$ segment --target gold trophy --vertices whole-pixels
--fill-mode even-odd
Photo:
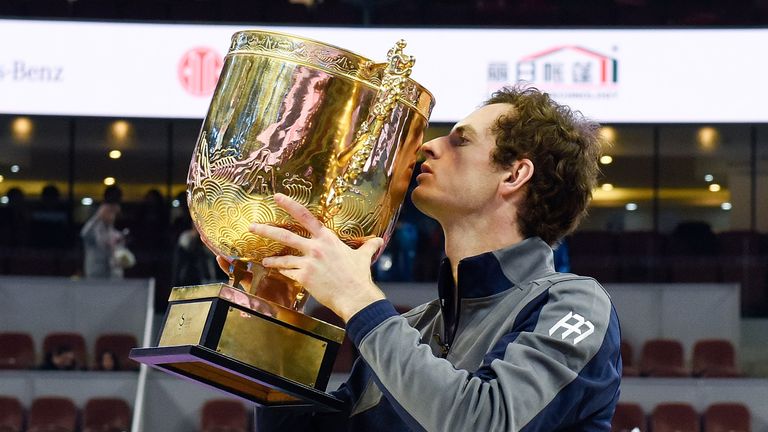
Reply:
[[[324,392],[335,357],[344,336],[344,330],[301,313],[308,296],[299,284],[259,265],[264,257],[298,253],[280,243],[249,233],[248,226],[254,222],[270,224],[307,236],[308,232],[274,203],[274,193],[284,193],[302,204],[346,243],[355,248],[374,235],[389,239],[406,192],[434,100],[432,95],[409,77],[415,59],[402,53],[406,42],[400,41],[388,52],[386,63],[376,63],[346,50],[319,42],[276,32],[246,31],[235,33],[193,155],[188,176],[188,201],[192,218],[205,244],[216,254],[233,258],[229,283],[173,287],[157,347],[133,349],[132,359],[217,388],[262,405],[289,404],[327,411],[341,409],[341,401]],[[253,273],[253,282],[246,292],[239,284],[244,271]]]

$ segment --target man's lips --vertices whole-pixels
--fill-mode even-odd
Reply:
[[[424,162],[421,166],[420,172],[423,173],[427,173],[432,174],[433,172],[431,168],[425,163]]]

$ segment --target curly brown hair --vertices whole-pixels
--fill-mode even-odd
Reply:
[[[521,233],[525,238],[537,236],[552,246],[576,228],[584,216],[599,174],[598,160],[601,150],[598,124],[583,117],[580,112],[571,109],[552,100],[549,95],[535,88],[508,87],[494,93],[484,104],[511,103],[515,108],[507,115],[502,115],[492,128],[496,138],[496,147],[492,154],[493,163],[508,169],[516,160],[524,158],[530,159],[534,166],[534,173],[527,186],[524,204],[517,212]]]

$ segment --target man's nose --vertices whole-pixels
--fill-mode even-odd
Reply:
[[[437,138],[424,143],[421,145],[420,150],[421,155],[426,159],[433,159],[437,157],[437,152],[436,154],[437,146],[437,142],[440,138]]]

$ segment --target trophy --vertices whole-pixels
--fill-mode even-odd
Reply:
[[[415,58],[402,53],[406,42],[399,40],[387,54],[387,62],[377,63],[343,49],[320,42],[276,32],[245,30],[234,35],[190,164],[187,195],[191,216],[203,242],[215,253],[232,259],[229,282],[173,288],[156,347],[133,349],[130,358],[176,375],[203,383],[264,406],[289,404],[320,411],[340,410],[341,401],[325,392],[335,357],[344,336],[344,330],[302,313],[308,297],[301,285],[259,264],[265,257],[299,253],[281,244],[248,232],[252,222],[275,225],[308,237],[306,230],[275,204],[274,193],[284,193],[305,206],[344,242],[354,248],[375,235],[389,239],[406,192],[434,100],[432,94],[409,77]],[[246,270],[254,276],[251,285],[243,288],[240,283]]]

